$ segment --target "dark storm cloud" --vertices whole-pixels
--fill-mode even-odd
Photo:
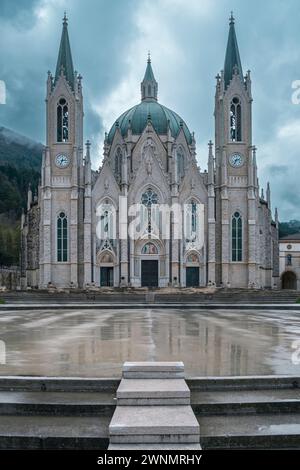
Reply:
[[[40,141],[44,141],[45,135],[45,100],[47,70],[55,71],[62,25],[62,16],[66,7],[69,18],[69,30],[74,66],[84,77],[83,83],[85,95],[85,131],[94,134],[102,131],[101,119],[92,109],[89,99],[100,98],[118,81],[122,73],[122,63],[120,59],[126,52],[126,45],[134,33],[134,26],[130,24],[131,12],[135,5],[135,1],[109,2],[101,0],[90,0],[85,4],[77,0],[70,2],[44,1],[1,2],[0,26],[5,47],[0,56],[0,79],[5,81],[7,90],[7,104],[0,107],[0,124],[18,131]],[[20,8],[15,8],[17,2]]]
[[[12,19],[16,16],[20,15],[24,10],[26,11],[31,10],[34,5],[38,3],[38,0],[16,0],[18,1],[10,0],[1,0],[0,7],[0,14],[2,18],[7,18]]]

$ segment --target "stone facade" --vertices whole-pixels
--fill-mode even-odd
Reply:
[[[46,288],[51,285],[62,288],[95,286],[128,287],[206,286],[279,288],[278,235],[278,217],[272,218],[270,189],[268,184],[266,196],[260,195],[257,173],[256,150],[252,143],[252,98],[250,72],[243,76],[235,34],[233,17],[231,18],[224,70],[217,78],[215,101],[215,156],[212,141],[208,146],[208,169],[202,172],[197,165],[195,139],[182,119],[174,112],[158,103],[158,85],[154,77],[150,57],[141,86],[141,103],[121,115],[105,137],[103,163],[98,173],[91,171],[90,145],[88,141],[83,157],[83,101],[81,79],[73,70],[66,18],[64,22],[60,50],[55,76],[48,75],[46,104],[47,110],[47,140],[43,156],[41,180],[37,202],[32,203],[30,193],[28,211],[23,221],[22,240],[22,287],[35,286]],[[134,221],[136,204],[140,204],[140,225],[133,238],[130,234]],[[173,208],[164,220],[158,207]]]
[[[20,288],[20,271],[19,267],[11,267],[9,268],[0,268],[0,293],[1,291],[10,290],[16,290]]]

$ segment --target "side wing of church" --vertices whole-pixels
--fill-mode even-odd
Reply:
[[[55,76],[48,74],[46,103],[47,119],[46,145],[44,149],[41,172],[41,181],[36,198],[29,189],[27,213],[22,216],[22,241],[21,272],[22,288],[86,288],[90,286],[131,287],[202,287],[206,286],[258,288],[279,288],[278,214],[272,219],[270,187],[260,194],[257,172],[256,150],[252,143],[252,98],[250,72],[243,74],[235,31],[234,18],[230,18],[229,33],[224,68],[217,78],[215,98],[215,145],[208,143],[208,169],[202,172],[197,164],[195,139],[181,116],[158,102],[158,86],[149,56],[141,88],[141,102],[121,114],[105,137],[103,162],[98,172],[91,170],[90,143],[83,144],[83,96],[81,76],[74,71],[68,32],[67,20],[65,16]]]

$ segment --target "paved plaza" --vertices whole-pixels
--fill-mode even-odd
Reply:
[[[300,312],[294,311],[262,310],[238,310],[150,309],[115,309],[80,310],[72,309],[9,311],[0,312],[0,339],[6,346],[6,364],[0,365],[0,375],[36,375],[59,376],[104,377],[120,377],[123,361],[184,361],[187,376],[267,375],[278,374],[298,375],[300,371],[300,365],[296,363],[299,356],[296,348],[300,341]]]

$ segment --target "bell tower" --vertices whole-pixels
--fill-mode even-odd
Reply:
[[[250,71],[244,77],[242,67],[235,30],[235,23],[232,13],[229,23],[229,33],[225,57],[224,70],[216,76],[215,111],[216,176],[216,284],[226,287],[233,285],[243,287],[254,286],[256,282],[257,269],[255,243],[257,228],[257,185],[255,151],[252,145],[252,101]]]
[[[77,287],[82,283],[83,269],[83,246],[80,246],[83,235],[83,198],[84,176],[83,151],[83,101],[81,81],[81,76],[74,71],[68,32],[68,21],[65,13],[63,20],[62,34],[56,68],[55,76],[48,72],[46,103],[46,143],[42,163],[41,199],[40,246],[40,287],[46,288],[50,284],[60,287]]]

